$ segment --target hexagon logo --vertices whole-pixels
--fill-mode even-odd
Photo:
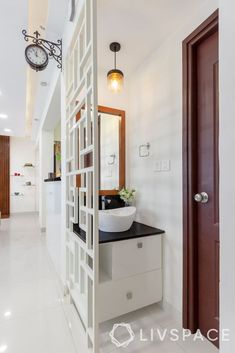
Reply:
[[[109,333],[112,343],[116,345],[116,347],[120,348],[120,347],[124,348],[128,347],[130,343],[134,340],[135,336],[130,324],[124,323],[117,323],[119,324],[114,324],[112,329]],[[125,328],[128,334],[129,334],[129,338],[124,341],[121,341],[115,337],[115,333],[118,328],[121,328]]]

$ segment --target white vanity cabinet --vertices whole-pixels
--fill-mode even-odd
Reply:
[[[162,300],[162,234],[147,236],[100,244],[100,273],[99,296],[99,312],[100,322],[102,322],[121,315],[141,308],[148,305],[158,302]]]

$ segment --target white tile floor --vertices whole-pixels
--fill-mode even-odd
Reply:
[[[63,298],[60,284],[52,264],[48,256],[45,244],[45,236],[40,234],[37,215],[32,214],[14,216],[9,220],[3,220],[0,229],[0,353],[86,353],[82,336],[82,328],[74,307]],[[180,328],[179,323],[175,321],[172,315],[163,311],[158,305],[152,306],[105,323],[100,326],[100,353],[116,353],[120,351],[128,353],[200,353],[218,353],[214,346],[207,342],[194,342],[192,337],[186,341],[172,342],[168,334],[163,343],[159,339],[152,342],[139,342],[139,330],[142,329],[145,336],[148,337],[151,328],[162,329]],[[126,348],[118,348],[111,342],[109,334],[114,324],[121,322],[130,323],[136,339]],[[119,328],[114,335],[121,341],[125,339],[126,333]]]
[[[184,341],[182,337],[182,331],[180,323],[175,319],[175,315],[168,312],[163,311],[160,305],[153,305],[104,323],[100,325],[101,337],[101,344],[100,353],[107,353],[111,352],[116,353],[120,352],[133,353],[210,353],[218,353],[218,351],[212,344],[207,341],[194,341],[194,335]],[[109,333],[115,323],[124,323],[122,322],[130,324],[135,336],[134,341],[126,348],[116,348],[110,339]],[[115,338],[122,342],[129,338],[129,335],[125,329],[118,329],[115,334]],[[178,329],[180,339],[176,342],[173,342],[171,332],[172,329]],[[153,341],[151,341],[151,329],[153,329]],[[161,341],[160,337],[166,337]],[[142,338],[148,341],[141,341],[141,338]]]
[[[71,331],[71,323],[68,322],[69,317],[66,313],[70,304],[61,303],[62,293],[58,278],[48,256],[45,244],[45,235],[40,234],[37,215],[32,214],[12,216],[10,220],[3,220],[0,229],[0,352],[13,353],[77,353],[76,347],[82,349],[74,341]],[[79,351],[83,353],[83,349]],[[80,332],[81,328],[77,331]]]

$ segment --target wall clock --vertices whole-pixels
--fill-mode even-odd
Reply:
[[[33,69],[37,71],[41,71],[45,69],[47,67],[48,63],[48,55],[46,51],[42,46],[36,44],[32,44],[28,46],[27,46],[25,50],[25,57],[27,62],[30,66]]]
[[[28,35],[26,30],[22,30],[22,35],[23,33],[24,38],[27,42],[31,41],[31,44],[26,47],[25,52],[25,57],[27,62],[31,68],[37,71],[42,71],[48,66],[49,58],[54,59],[57,63],[57,67],[62,70],[62,38],[56,42],[49,41],[40,37],[40,33],[36,30],[33,34],[35,35]]]

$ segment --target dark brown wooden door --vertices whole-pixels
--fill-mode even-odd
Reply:
[[[217,340],[212,343],[219,347],[218,333],[219,329],[219,170],[218,147],[219,130],[218,97],[218,74],[219,70],[218,53],[218,41],[219,11],[217,10],[192,33],[183,41],[183,238],[183,328],[191,330],[194,334],[199,328],[206,337],[209,331],[211,339]]]
[[[0,136],[0,209],[2,218],[6,218],[9,217],[10,211],[10,177],[9,173],[10,167],[10,138],[7,136]]]
[[[218,101],[218,32],[215,32],[198,44],[196,52],[197,70],[197,169],[196,167],[197,182],[195,186],[195,190],[197,206],[197,227],[198,249],[198,306],[199,310],[198,317],[198,322],[199,328],[205,335],[212,329],[219,330],[219,170],[218,147],[218,130],[219,126]],[[201,192],[205,192],[208,196],[208,201],[203,203]],[[215,338],[218,335],[212,331],[211,336]],[[205,194],[205,202],[207,196]]]

